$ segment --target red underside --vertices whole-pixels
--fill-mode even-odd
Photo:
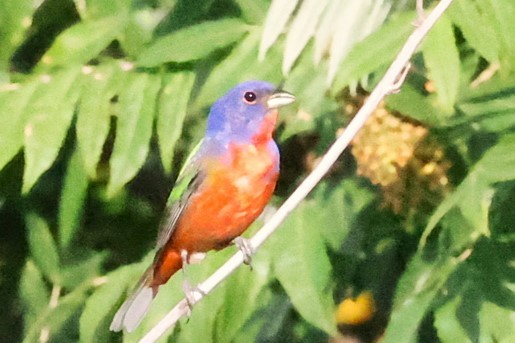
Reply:
[[[208,175],[198,191],[191,198],[170,239],[155,262],[153,286],[157,286],[164,283],[177,271],[183,266],[179,251],[185,250],[189,253],[196,252],[204,252],[225,247],[236,237],[241,235],[250,224],[258,217],[269,200],[275,188],[278,175],[277,169],[278,157],[269,150],[268,146],[272,131],[275,125],[276,113],[270,112],[259,132],[253,139],[252,143],[243,145],[231,145],[228,158],[223,161],[207,160],[205,167],[208,171]]]

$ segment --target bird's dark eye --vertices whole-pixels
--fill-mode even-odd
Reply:
[[[247,91],[246,93],[245,91],[244,98],[245,102],[249,104],[254,104],[256,101],[257,97],[256,93],[255,93],[251,91]]]

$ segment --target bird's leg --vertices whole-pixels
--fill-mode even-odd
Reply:
[[[252,268],[252,256],[255,252],[250,240],[239,236],[234,239],[233,242],[242,253],[244,259],[244,263],[248,265]]]
[[[188,306],[188,311],[187,316],[189,317],[191,314],[192,308],[195,303],[199,301],[202,297],[206,295],[201,289],[196,286],[192,286],[188,280],[187,275],[187,266],[190,262],[192,256],[193,257],[198,257],[197,254],[190,254],[185,250],[181,250],[182,265],[183,285],[183,290]],[[194,260],[194,264],[200,262],[198,258]],[[205,257],[205,253],[204,256],[201,258]]]
[[[200,252],[192,252],[187,255],[187,263],[190,264],[197,264],[201,262],[206,257],[206,253]]]

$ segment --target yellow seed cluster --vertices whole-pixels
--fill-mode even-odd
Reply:
[[[444,152],[440,146],[434,141],[426,140],[420,143],[415,150],[413,157],[404,168],[399,171],[399,179],[395,182],[383,188],[384,192],[384,204],[392,209],[397,213],[404,213],[406,210],[428,206],[432,207],[439,203],[445,194],[450,190],[450,186],[447,173],[451,163],[445,157]]]
[[[405,122],[389,113],[384,107],[379,107],[370,118],[353,140],[352,153],[358,162],[358,173],[369,178],[375,184],[386,186],[398,180],[398,170],[405,167],[410,159],[413,157],[416,146],[427,134],[426,128]]]
[[[422,204],[436,203],[448,190],[449,185],[447,175],[450,164],[445,158],[443,149],[435,142],[428,138],[428,129],[423,126],[409,122],[392,114],[381,104],[353,140],[352,153],[357,162],[357,170],[358,174],[369,178],[373,184],[380,185],[384,192],[384,204],[400,214],[411,208],[415,208]],[[352,108],[346,108],[347,112]]]

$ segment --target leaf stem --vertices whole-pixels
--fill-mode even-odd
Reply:
[[[52,288],[51,294],[48,306],[49,309],[53,309],[57,307],[61,292],[61,286],[54,284]],[[50,337],[50,329],[48,325],[47,325],[42,328],[40,333],[39,340],[40,343],[47,343]]]

